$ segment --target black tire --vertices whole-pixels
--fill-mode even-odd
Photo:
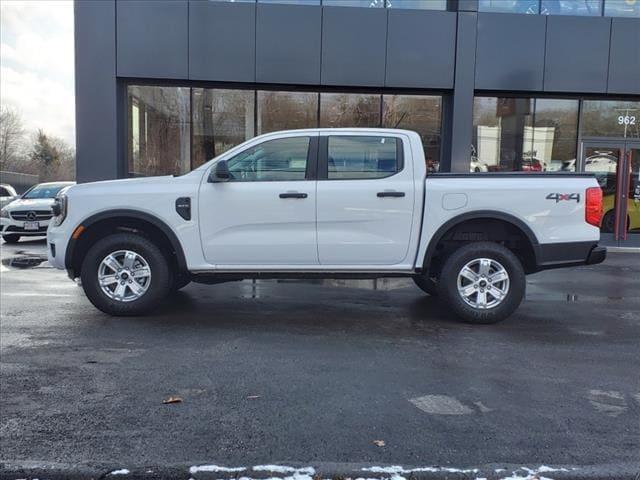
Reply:
[[[18,243],[20,239],[20,235],[14,234],[10,234],[6,235],[3,235],[2,237],[4,241],[8,244],[13,244]]]
[[[95,243],[89,250],[83,260],[81,274],[82,285],[87,296],[94,306],[107,314],[119,316],[127,316],[140,315],[148,312],[159,305],[169,292],[171,286],[172,276],[168,261],[159,248],[147,238],[132,233],[116,233],[108,236]],[[98,269],[103,259],[109,254],[119,250],[130,250],[142,256],[148,264],[151,274],[149,286],[140,298],[127,302],[122,301],[111,298],[103,292],[98,280]]]
[[[526,279],[524,271],[520,261],[510,250],[499,244],[491,242],[478,242],[465,245],[454,252],[448,257],[442,269],[438,284],[440,296],[452,309],[457,315],[467,322],[478,324],[490,324],[504,320],[517,309],[525,295]],[[509,287],[503,300],[495,306],[483,309],[472,306],[464,300],[462,295],[458,291],[458,277],[464,266],[476,259],[486,258],[497,262],[503,266],[509,277]],[[489,288],[486,295],[492,295]],[[478,300],[477,295],[474,301]]]
[[[604,233],[613,233],[615,228],[615,210],[610,210],[604,215],[601,224],[601,231]]]
[[[437,284],[432,278],[422,275],[418,275],[413,277],[414,283],[424,292],[431,296],[438,297],[439,294]]]

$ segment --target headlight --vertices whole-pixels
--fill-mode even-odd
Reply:
[[[3,218],[9,218],[9,214],[7,209],[6,208],[2,208],[1,210],[0,208],[0,217]]]
[[[53,221],[54,225],[57,226],[61,225],[67,216],[68,200],[65,194],[61,193],[55,197],[53,207],[52,205]]]

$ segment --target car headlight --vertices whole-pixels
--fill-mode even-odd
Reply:
[[[65,194],[61,193],[56,196],[52,207],[53,219],[54,225],[58,226],[62,224],[65,219],[67,215],[68,203],[68,199]]]
[[[2,208],[1,210],[0,208],[0,217],[3,218],[9,218],[9,213],[7,209],[6,208]]]

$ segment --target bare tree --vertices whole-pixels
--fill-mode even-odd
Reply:
[[[17,111],[4,106],[0,108],[0,170],[8,170],[14,168],[19,161],[21,147],[23,143],[24,131],[21,117]]]
[[[30,163],[30,168],[34,170],[40,175],[40,179],[44,181],[54,181],[71,180],[74,178],[75,156],[74,150],[62,139],[46,134],[43,130],[39,129],[33,136],[33,141],[28,156]]]

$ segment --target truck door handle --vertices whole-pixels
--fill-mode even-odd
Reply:
[[[284,192],[286,193],[281,193],[280,192],[279,197],[283,199],[292,198],[299,198],[301,199],[309,197],[307,193],[289,192]]]
[[[382,191],[384,192],[379,192],[377,193],[377,197],[403,197],[405,196],[405,192],[391,191]]]

